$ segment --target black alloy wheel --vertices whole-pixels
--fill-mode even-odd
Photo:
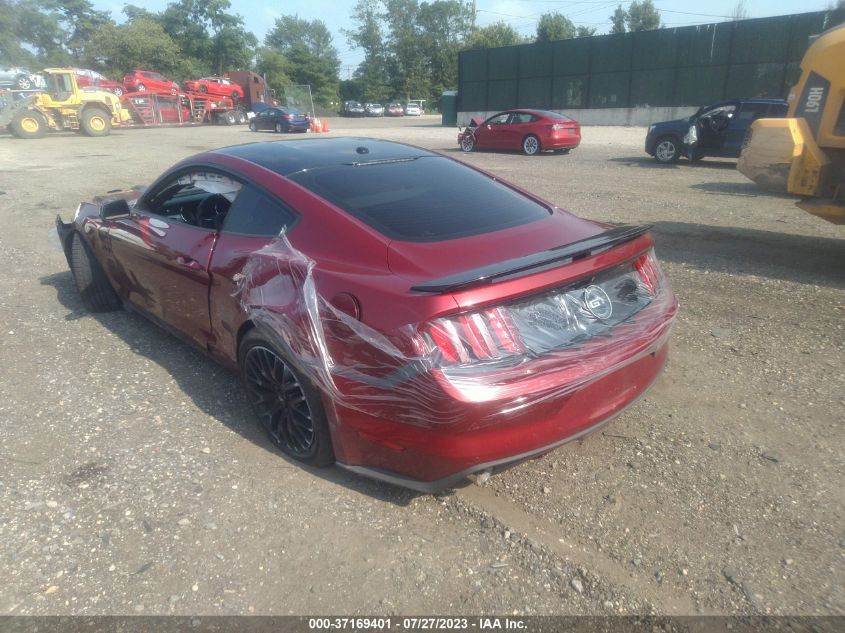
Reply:
[[[243,378],[252,406],[272,441],[285,453],[298,460],[317,465],[331,463],[333,456],[328,462],[324,459],[326,438],[322,437],[323,417],[322,412],[312,410],[308,389],[285,361],[268,346],[259,343],[248,347],[242,359]],[[330,442],[327,453],[331,455]]]

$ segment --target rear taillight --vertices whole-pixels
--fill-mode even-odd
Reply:
[[[635,267],[643,283],[651,295],[656,294],[659,278],[657,263],[653,251],[649,250],[647,254],[641,256],[635,262]]]
[[[461,365],[511,363],[515,357],[536,356],[554,350],[583,343],[596,336],[606,336],[619,324],[626,321],[652,302],[658,294],[662,282],[661,272],[652,250],[631,262],[602,272],[588,279],[499,306],[435,319],[423,328],[420,337],[421,353],[430,355],[437,366],[447,367]]]
[[[423,335],[430,352],[439,352],[445,364],[461,364],[478,361],[495,360],[523,352],[525,347],[505,307],[497,307],[478,312],[437,319],[428,326]]]

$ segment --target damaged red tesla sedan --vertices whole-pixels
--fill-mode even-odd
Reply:
[[[429,150],[375,139],[335,138],[249,144],[211,151],[181,161],[145,190],[114,192],[78,208],[72,222],[56,224],[76,283],[87,309],[101,311],[126,306],[141,312],[240,374],[255,411],[274,443],[288,456],[316,466],[334,463],[353,471],[418,490],[434,491],[455,485],[470,474],[492,470],[540,454],[600,427],[644,392],[663,368],[677,302],[657,263],[647,226],[610,226],[581,219],[495,177]]]

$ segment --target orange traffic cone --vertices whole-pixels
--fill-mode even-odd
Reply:
[[[326,133],[330,132],[328,123],[327,118],[324,117],[322,120],[322,132]]]
[[[311,119],[310,126],[310,132],[316,132],[316,124],[314,119]]]
[[[322,132],[322,128],[321,123],[319,118],[315,118],[314,124],[315,126],[315,132],[320,133]]]

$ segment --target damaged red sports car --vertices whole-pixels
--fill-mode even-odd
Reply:
[[[289,457],[314,465],[337,464],[352,471],[425,492],[454,486],[471,474],[490,471],[544,452],[595,430],[641,395],[661,372],[678,303],[656,260],[647,226],[611,226],[581,219],[497,178],[427,149],[373,139],[334,138],[249,144],[215,150],[183,160],[146,189],[115,192],[80,206],[69,224],[57,219],[58,232],[84,304],[93,311],[132,307],[240,374],[256,413],[274,443]]]

